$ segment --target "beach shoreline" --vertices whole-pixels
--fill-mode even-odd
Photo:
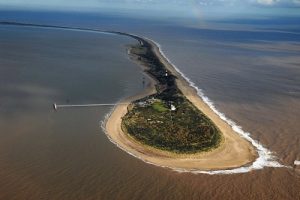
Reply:
[[[179,154],[161,150],[142,144],[134,139],[122,130],[122,118],[127,112],[127,108],[130,103],[134,101],[150,95],[156,93],[155,87],[156,81],[152,77],[148,76],[150,82],[146,89],[138,95],[122,100],[122,104],[118,104],[107,119],[104,125],[104,128],[109,139],[119,147],[128,153],[148,163],[158,166],[165,167],[177,170],[188,170],[186,171],[201,170],[207,171],[214,170],[224,170],[236,168],[249,165],[258,157],[257,152],[250,142],[243,138],[234,131],[231,126],[221,119],[199,96],[195,88],[191,87],[187,81],[175,68],[161,52],[158,45],[151,40],[139,37],[134,35],[126,34],[126,35],[137,39],[140,43],[147,42],[150,46],[157,57],[172,74],[177,77],[176,82],[177,86],[187,98],[191,102],[209,118],[214,122],[217,127],[221,130],[223,139],[219,147],[206,152],[202,152],[191,154]],[[144,71],[147,67],[137,60],[132,58]]]
[[[238,149],[239,145],[245,149],[247,146],[249,149],[245,151],[248,152],[248,164],[239,165],[238,162],[231,164],[232,167],[228,167],[219,165],[213,167],[201,166],[201,158],[198,158],[198,165],[195,169],[187,168],[177,168],[168,166],[164,166],[160,163],[156,163],[145,160],[145,158],[131,152],[125,147],[117,143],[106,130],[106,122],[110,120],[110,115],[116,112],[116,108],[105,116],[105,120],[101,122],[101,127],[110,141],[131,155],[137,157],[145,162],[163,167],[167,167],[179,172],[191,172],[196,174],[200,173],[209,174],[224,174],[245,173],[254,170],[262,169],[266,167],[273,167],[278,168],[285,167],[289,167],[278,162],[275,154],[258,141],[251,137],[251,133],[246,131],[239,125],[217,109],[214,104],[193,81],[186,77],[184,73],[171,62],[164,53],[159,43],[147,38],[138,36],[134,34],[117,31],[95,29],[91,28],[74,27],[40,24],[36,24],[20,22],[2,21],[0,24],[7,26],[19,26],[41,28],[59,29],[73,31],[77,31],[92,32],[102,34],[107,34],[118,35],[132,38],[140,42],[143,41],[147,41],[156,47],[156,50],[161,58],[165,60],[175,72],[179,74],[185,86],[189,89],[195,98],[201,101],[196,101],[212,114],[218,121],[222,121],[228,131],[233,133],[234,137],[239,137],[238,141],[243,141],[238,145],[233,145],[234,149]],[[208,161],[217,164],[217,156],[221,157],[222,154],[215,153],[216,158],[212,160],[213,155],[211,154],[206,156]],[[233,156],[227,158],[235,160],[235,156]],[[133,99],[133,97],[122,100],[124,101]],[[239,157],[239,151],[235,151]],[[235,152],[232,149],[230,153]],[[142,94],[146,94],[144,90]],[[231,141],[230,139],[231,144],[235,144]],[[207,153],[205,151],[202,155]],[[243,144],[247,144],[244,147]],[[226,149],[230,152],[230,149]]]

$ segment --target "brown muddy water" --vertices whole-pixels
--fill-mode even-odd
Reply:
[[[0,26],[0,33],[0,199],[110,199],[300,199],[300,176],[296,169],[282,168],[266,168],[242,174],[222,175],[212,175],[180,173],[146,164],[122,151],[109,141],[99,125],[112,107],[64,109],[56,112],[52,109],[52,103],[74,104],[95,103],[114,103],[125,97],[136,93],[142,90],[142,74],[140,69],[128,59],[125,46],[136,41],[125,37],[76,31]],[[208,82],[206,91],[219,91],[206,94],[216,100],[218,108],[252,134],[257,139],[276,154],[281,163],[291,166],[294,160],[299,158],[299,99],[294,90],[290,91],[289,95],[272,95],[273,104],[268,103],[262,94],[252,89],[250,84],[248,89],[237,80],[232,81],[224,76],[219,80],[217,73],[228,75],[228,71],[240,78],[248,73],[257,73],[251,67],[243,71],[233,68],[214,69],[208,64],[209,56],[201,54],[204,68],[187,68],[183,71],[198,85]],[[278,79],[266,78],[262,76],[270,72],[264,68],[260,68],[262,77],[253,74],[253,85],[259,80],[273,88],[290,83],[281,81],[285,75],[278,71]],[[167,52],[177,65],[184,64],[184,58],[180,61],[175,59],[177,53],[170,50]],[[245,90],[244,96],[238,96],[233,91]],[[209,76],[198,76],[203,69]],[[224,96],[224,87],[228,87],[228,96]],[[186,61],[191,61],[189,56]],[[291,83],[297,85],[297,81]]]

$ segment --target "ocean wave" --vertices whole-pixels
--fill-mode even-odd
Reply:
[[[225,114],[221,112],[215,107],[213,102],[204,94],[202,90],[195,85],[195,83],[190,80],[181,70],[177,68],[175,64],[170,61],[163,51],[160,44],[148,38],[147,39],[154,43],[158,47],[159,51],[164,58],[174,67],[189,84],[192,87],[196,89],[197,93],[206,104],[224,121],[231,126],[233,130],[252,144],[256,149],[258,154],[258,158],[250,165],[248,166],[231,169],[225,170],[217,170],[207,171],[195,170],[175,169],[173,170],[180,172],[190,172],[194,173],[213,174],[225,174],[244,173],[249,172],[253,170],[261,169],[265,167],[288,167],[281,164],[276,160],[276,156],[271,151],[266,148],[260,143],[252,138],[251,137],[249,132],[245,132],[242,127],[238,125],[233,121],[225,116]]]
[[[163,51],[160,44],[153,40],[148,38],[144,38],[154,43],[158,47],[159,51],[164,58],[174,67],[189,84],[192,87],[196,89],[197,93],[202,100],[224,121],[231,126],[233,130],[252,144],[256,149],[258,154],[258,158],[249,166],[244,166],[236,168],[223,170],[211,170],[207,171],[203,170],[196,170],[190,169],[190,170],[179,168],[174,168],[166,166],[157,165],[145,160],[141,157],[134,154],[128,151],[124,148],[117,144],[109,135],[106,131],[105,126],[106,122],[113,111],[115,107],[107,114],[104,121],[102,121],[101,126],[103,130],[111,142],[124,151],[133,156],[149,164],[161,167],[168,168],[180,173],[206,174],[210,175],[223,174],[232,174],[245,173],[249,172],[253,170],[263,169],[265,167],[277,167],[275,168],[284,167],[288,167],[281,164],[276,160],[276,156],[272,155],[274,154],[257,141],[250,137],[250,133],[243,130],[241,126],[238,125],[233,121],[225,116],[225,114],[217,110],[212,101],[204,94],[202,90],[195,85],[195,83],[190,80],[181,70],[177,68],[175,64],[170,61]],[[135,35],[133,36],[140,37]]]
[[[225,116],[225,114],[221,112],[215,107],[213,102],[206,96],[201,89],[197,87],[195,83],[190,80],[181,70],[177,68],[175,64],[170,61],[163,51],[160,44],[153,40],[148,38],[144,38],[154,43],[158,47],[159,51],[164,58],[173,66],[175,70],[179,72],[184,79],[188,82],[190,86],[196,89],[198,95],[213,111],[215,113],[224,121],[229,125],[230,125],[235,132],[248,141],[255,147],[258,154],[258,158],[251,164],[247,166],[244,166],[236,168],[223,170],[208,170],[210,171],[189,169],[190,170],[179,168],[174,168],[167,166],[163,166],[155,164],[145,160],[141,157],[134,154],[128,151],[124,148],[116,143],[109,135],[106,130],[105,127],[106,122],[113,111],[115,107],[106,115],[105,119],[101,122],[101,126],[103,130],[111,142],[124,151],[133,156],[149,164],[165,168],[168,168],[180,173],[206,174],[210,175],[223,174],[232,174],[245,173],[249,172],[253,170],[257,170],[262,169],[266,167],[272,167],[276,168],[285,167],[290,167],[282,164],[278,162],[276,157],[271,151],[266,148],[260,143],[252,138],[250,133],[243,130],[241,126],[238,125],[233,121]],[[133,34],[128,34],[137,37],[141,37]]]
[[[178,172],[185,172],[209,174],[224,174],[245,173],[253,170],[260,169],[267,167],[289,167],[283,165],[278,162],[272,152],[266,148],[261,144],[257,141],[250,137],[250,133],[245,131],[233,121],[225,116],[225,114],[218,111],[213,102],[205,95],[201,89],[196,86],[194,82],[193,82],[171,62],[163,52],[160,44],[148,38],[144,38],[154,43],[158,47],[159,51],[164,58],[174,67],[189,84],[192,87],[196,89],[197,93],[208,106],[223,120],[232,127],[232,129],[236,132],[242,137],[249,141],[256,149],[258,153],[258,157],[252,164],[248,166],[231,169],[225,170],[214,170],[210,171],[190,170],[174,168],[170,168]],[[53,28],[69,30],[77,31],[94,32],[104,34],[110,34],[114,35],[125,34],[120,32],[105,31],[90,29],[78,28],[54,26],[33,24],[17,23],[8,24],[8,25],[29,26],[41,27],[48,28]],[[110,141],[120,148],[125,151],[131,155],[140,159],[147,163],[155,165],[155,164],[148,162],[137,156],[127,151],[119,145],[114,141],[112,139],[106,131],[105,126],[106,122],[113,111],[116,107],[113,107],[110,112],[106,115],[104,120],[100,122],[100,125]],[[140,36],[132,34],[126,34],[124,35],[130,36],[134,36],[138,38],[142,38]],[[294,164],[299,166],[300,161],[295,160]],[[162,167],[168,167],[166,166],[159,166]]]

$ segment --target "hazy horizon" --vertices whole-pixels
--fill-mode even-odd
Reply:
[[[156,0],[117,0],[113,1],[103,0],[89,0],[84,2],[77,0],[65,0],[61,1],[57,0],[52,1],[32,0],[23,1],[17,0],[0,0],[0,9],[5,10],[21,10],[44,11],[78,12],[107,13],[115,13],[124,14],[135,17],[139,16],[159,18],[169,17],[188,18],[195,18],[203,21],[213,19],[242,18],[262,19],[274,16],[277,17],[300,17],[300,0],[247,0],[243,1],[229,0],[191,0],[187,1],[181,0],[162,1]]]

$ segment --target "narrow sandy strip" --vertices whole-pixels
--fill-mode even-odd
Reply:
[[[203,153],[202,158],[199,154],[191,156],[183,155],[172,155],[165,152],[160,152],[156,153],[157,150],[145,147],[140,150],[138,147],[143,146],[133,141],[132,146],[126,144],[131,138],[118,137],[123,135],[122,130],[114,129],[114,126],[118,127],[114,120],[119,119],[126,113],[126,109],[122,111],[122,105],[120,105],[112,112],[113,116],[109,118],[109,113],[104,122],[100,123],[102,127],[111,141],[128,153],[144,161],[152,164],[171,168],[179,172],[186,172],[212,174],[222,174],[245,173],[257,169],[261,169],[265,167],[282,167],[293,168],[290,166],[286,166],[279,163],[273,153],[256,140],[252,138],[250,133],[246,132],[238,125],[235,122],[228,118],[215,107],[210,99],[203,94],[201,90],[173,65],[165,56],[158,43],[150,39],[138,37],[137,35],[121,32],[75,27],[55,26],[40,24],[36,24],[9,22],[0,22],[0,24],[16,26],[25,26],[43,28],[62,29],[64,30],[75,31],[94,32],[102,34],[109,34],[122,35],[133,38],[141,42],[141,38],[147,41],[156,49],[157,55],[159,57],[176,73],[173,74],[181,74],[180,78],[182,83],[182,88],[187,87],[187,90],[182,91],[191,99],[197,99],[195,105],[201,109],[201,105],[206,109],[202,112],[208,112],[206,110],[214,116],[212,119],[223,120],[223,123],[225,123],[224,130],[225,141],[219,149],[213,150],[216,152]],[[173,159],[178,157],[192,159],[196,167],[180,167],[181,165],[176,166],[177,163],[172,162],[168,164],[167,160]],[[126,108],[129,102],[155,92],[153,85],[156,83],[152,80],[149,88],[140,95],[127,99]],[[249,161],[249,164],[243,165],[237,164],[244,162],[238,161],[244,157],[239,155],[239,146],[242,146],[245,158],[248,156],[249,160],[254,160],[254,156],[256,158],[254,162]],[[217,164],[214,166],[205,168],[205,161]],[[220,159],[225,153],[227,147],[232,155],[227,155],[227,157]],[[159,162],[152,162],[151,157],[160,156]],[[241,138],[233,142],[229,142],[235,139],[234,136],[228,137],[233,134],[237,134],[236,136]],[[112,126],[110,134],[107,131],[107,121],[109,122],[108,126]],[[299,166],[299,160],[295,160],[294,166]],[[237,162],[227,161],[231,159],[236,159]],[[248,154],[244,151],[248,146]],[[234,147],[238,151],[229,149]],[[245,146],[242,144],[245,143],[244,138],[247,141]],[[227,168],[224,162],[229,163]],[[228,126],[232,128],[227,132]],[[169,158],[164,161],[161,161],[165,158]],[[237,153],[236,158],[233,154]],[[243,161],[247,164],[246,160]],[[253,147],[255,147],[255,153]]]
[[[253,146],[247,141],[234,132],[232,128],[210,109],[210,107],[197,95],[197,91],[193,88],[188,83],[161,54],[158,47],[151,41],[147,40],[152,46],[156,55],[171,73],[179,78],[176,81],[178,87],[189,100],[198,108],[211,119],[222,132],[224,139],[220,146],[212,151],[194,154],[177,154],[159,150],[142,144],[135,140],[127,134],[122,131],[121,126],[122,118],[127,112],[127,106],[133,101],[154,93],[155,93],[155,80],[150,78],[151,82],[147,89],[137,96],[131,97],[123,101],[121,105],[117,105],[106,122],[105,127],[109,138],[121,148],[132,155],[141,159],[146,162],[156,165],[174,169],[197,170],[218,170],[235,168],[246,165],[252,162],[257,158],[257,154]]]

